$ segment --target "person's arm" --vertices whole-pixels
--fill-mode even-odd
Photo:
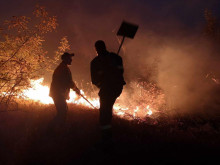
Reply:
[[[92,61],[90,65],[91,76],[92,84],[96,85],[99,89],[101,86],[101,75],[103,74],[101,70],[99,69],[98,68],[96,63],[95,65],[95,61]]]
[[[77,94],[80,94],[80,91],[73,80],[72,79],[72,75],[70,70],[69,69],[68,67],[67,70],[67,79],[69,87],[74,90]]]
[[[73,89],[76,93],[80,95],[81,93],[80,94],[80,89],[78,89],[78,88],[74,82],[73,80],[71,83],[71,87],[69,88]]]
[[[121,57],[119,56],[117,57],[119,57],[117,61],[117,68],[122,75],[124,73],[123,62]]]

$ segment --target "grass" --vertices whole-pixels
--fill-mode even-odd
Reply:
[[[47,131],[48,126],[55,114],[55,109],[53,105],[43,105],[38,104],[24,105],[19,106],[19,111],[9,111],[0,113],[0,164],[57,164],[136,164],[186,164],[205,163],[209,164],[213,161],[218,161],[220,142],[220,120],[218,116],[214,116],[210,117],[198,115],[181,115],[170,117],[162,116],[156,119],[147,118],[145,122],[138,120],[126,120],[114,116],[113,121],[114,149],[110,152],[105,152],[98,147],[96,147],[100,140],[98,121],[98,110],[94,110],[74,105],[69,105],[69,109],[66,124],[63,128],[52,132]]]

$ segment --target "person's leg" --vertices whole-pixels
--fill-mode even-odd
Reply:
[[[112,115],[112,111],[113,105],[116,99],[116,98],[105,97],[101,96],[100,99],[100,125],[102,126],[106,126],[107,128],[110,123],[111,125]]]
[[[113,106],[118,96],[119,97],[120,95],[123,87],[109,87],[107,88],[102,88],[99,93],[100,99],[100,118],[99,116],[101,130],[102,138],[103,141],[107,141],[112,140],[112,128],[111,124],[113,111]]]
[[[60,125],[60,126],[64,125],[65,121],[66,121],[66,117],[68,109],[68,108],[65,98],[54,98],[54,102],[57,112],[56,116],[55,116],[54,120],[56,124],[56,125]]]
[[[117,98],[105,97],[100,97],[100,123],[102,138],[102,140],[111,140],[112,136],[112,128],[111,124],[112,118],[112,110],[114,103],[116,99]]]

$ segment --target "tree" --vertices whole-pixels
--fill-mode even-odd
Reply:
[[[55,61],[46,56],[47,52],[43,48],[44,38],[46,33],[51,32],[55,30],[57,26],[57,20],[55,16],[50,16],[44,7],[43,7],[37,5],[32,17],[28,17],[24,16],[19,17],[13,16],[11,20],[7,20],[4,24],[0,31],[0,104],[4,103],[8,104],[16,96],[18,96],[21,91],[29,87],[30,87],[30,80],[38,78],[42,75],[46,68],[47,70],[53,63]]]
[[[208,37],[215,42],[220,42],[220,29],[219,24],[216,18],[210,10],[206,9],[204,13],[204,15],[206,22],[205,30],[204,31],[206,36]]]
[[[65,36],[61,39],[60,44],[60,46],[59,46],[57,51],[55,53],[54,62],[56,65],[59,59],[60,61],[60,57],[65,51],[70,50],[70,46],[68,40],[67,41],[67,36]]]

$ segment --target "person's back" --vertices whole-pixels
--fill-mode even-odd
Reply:
[[[109,53],[107,57],[106,72],[106,77],[104,77],[105,82],[106,84],[110,83],[108,84],[116,86],[120,85],[121,87],[121,85],[125,85],[125,83],[123,75],[124,69],[123,70],[122,58],[118,55],[114,53]]]
[[[118,55],[114,53],[110,52],[112,53],[106,51],[106,53],[101,56],[98,56],[93,59],[91,63],[91,69],[92,83],[96,85],[97,86],[97,82],[101,83],[98,86],[100,88],[110,86],[118,86],[124,85],[126,84],[124,80],[123,73],[124,72],[123,67],[122,58]]]
[[[50,96],[53,97],[63,97],[67,99],[68,99],[69,95],[70,87],[70,83],[72,78],[71,73],[69,69],[65,64],[61,62],[55,70],[52,77],[52,81],[50,91]]]

